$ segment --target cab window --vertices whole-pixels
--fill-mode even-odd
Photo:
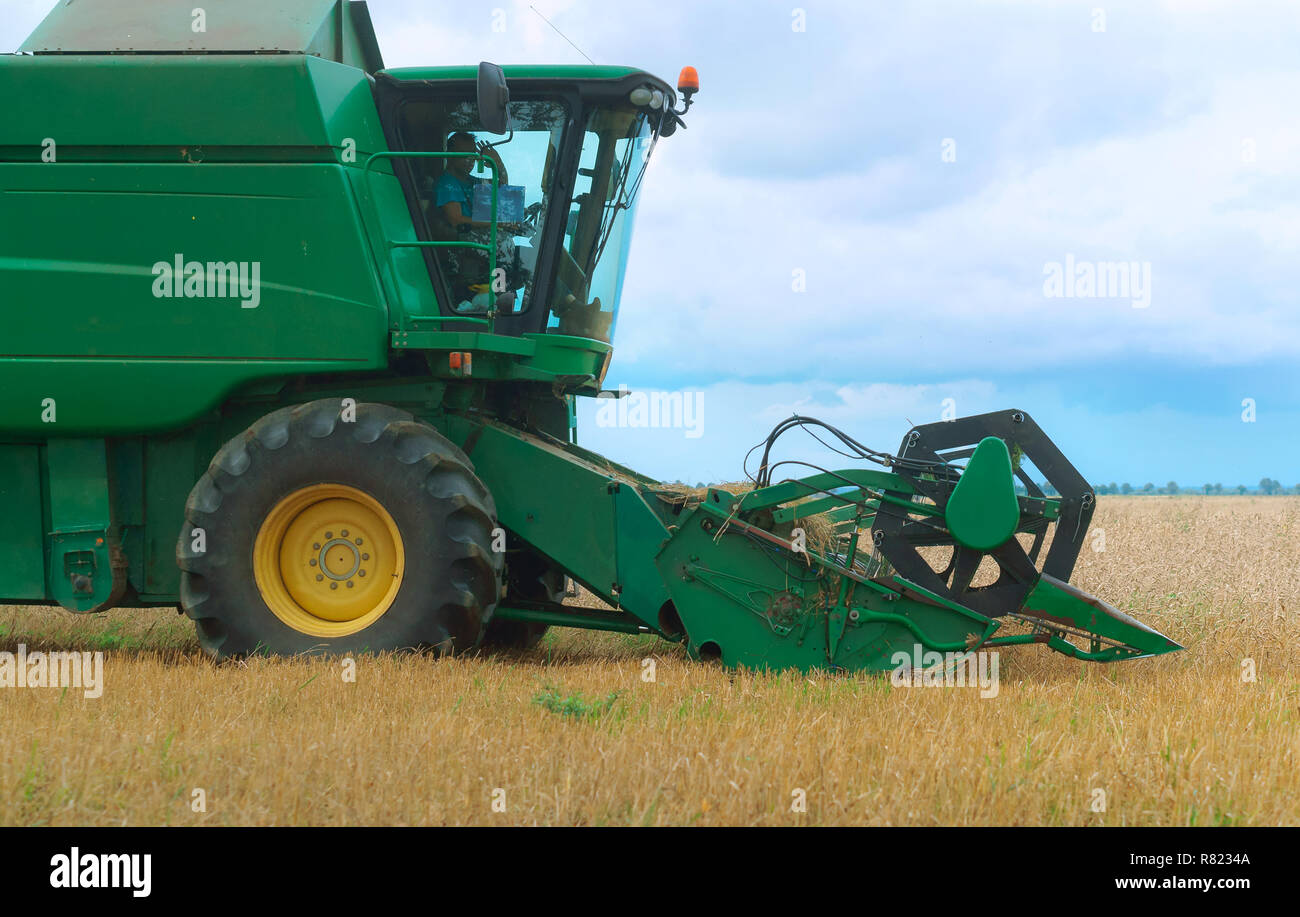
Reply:
[[[511,133],[503,137],[481,131],[475,101],[469,95],[407,102],[401,107],[399,128],[405,150],[449,153],[449,147],[469,151],[488,143],[502,164],[505,179],[498,187],[495,279],[489,276],[489,252],[470,247],[438,247],[433,249],[450,312],[458,314],[484,314],[495,301],[499,313],[518,313],[529,309],[537,275],[538,249],[550,202],[555,164],[567,118],[567,107],[559,100],[521,100],[509,104]],[[432,157],[410,160],[418,207],[417,234],[424,241],[490,243],[491,186],[489,169],[462,157]]]

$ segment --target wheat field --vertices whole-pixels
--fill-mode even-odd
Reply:
[[[1104,552],[1086,549],[1072,581],[1184,643],[1185,652],[1108,666],[1073,661],[1033,646],[1002,653],[1000,692],[987,700],[976,690],[899,688],[883,676],[738,673],[686,659],[679,647],[651,638],[553,630],[535,652],[441,660],[413,655],[357,658],[352,682],[339,659],[260,660],[216,666],[201,655],[187,620],[171,610],[121,611],[80,618],[57,609],[0,607],[0,650],[104,650],[104,695],[36,688],[0,690],[5,729],[0,740],[0,824],[11,825],[1217,825],[1300,824],[1300,500],[1294,497],[1101,497],[1093,528],[1105,532]]]

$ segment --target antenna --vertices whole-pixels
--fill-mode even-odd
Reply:
[[[538,11],[536,7],[530,4],[530,9],[546,22],[551,28],[593,65],[595,65],[594,61],[542,14]]]

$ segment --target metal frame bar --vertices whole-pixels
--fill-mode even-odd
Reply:
[[[390,250],[396,248],[448,248],[455,247],[479,249],[487,252],[489,260],[488,287],[490,296],[494,293],[492,285],[495,277],[497,247],[499,179],[495,162],[484,154],[429,151],[382,151],[369,155],[362,171],[374,200],[373,187],[370,183],[374,163],[379,160],[435,158],[470,158],[486,165],[490,173],[491,193],[490,240],[489,244],[465,241],[412,241],[404,242],[386,238],[384,242]],[[492,297],[485,319],[472,316],[420,316],[424,320],[447,321],[467,321],[477,323],[490,324],[497,314],[496,303]],[[399,332],[407,330],[407,317],[404,305],[399,301]]]

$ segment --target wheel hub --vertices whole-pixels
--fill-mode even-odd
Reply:
[[[366,493],[344,485],[320,484],[300,490],[283,499],[266,517],[254,548],[254,565],[258,586],[269,608],[285,623],[302,632],[318,636],[339,636],[356,632],[370,625],[389,608],[397,592],[404,568],[404,552],[397,527],[384,507]]]
[[[361,552],[346,538],[336,538],[327,542],[321,549],[317,561],[324,576],[336,581],[349,581],[360,572],[364,575],[361,567],[362,563]]]

